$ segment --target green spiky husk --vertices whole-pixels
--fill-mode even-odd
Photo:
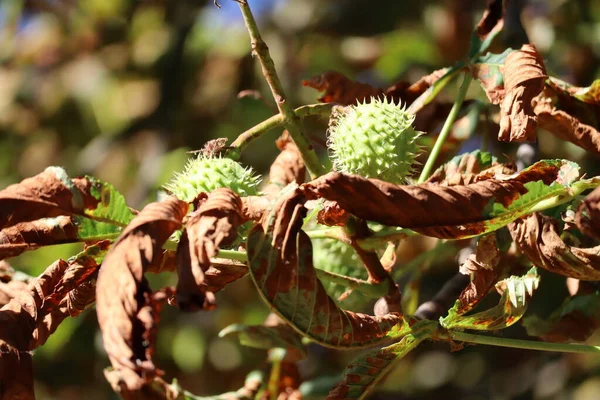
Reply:
[[[167,190],[180,199],[187,202],[191,202],[202,192],[208,193],[214,190],[225,187],[232,190],[241,196],[249,196],[258,194],[258,186],[260,182],[260,178],[254,174],[252,169],[243,167],[238,163],[228,158],[210,158],[199,156],[200,157],[190,159],[186,165],[183,172],[175,174],[174,178],[164,186]]]
[[[334,168],[337,171],[360,175],[369,178],[375,178],[398,184],[405,184],[417,165],[416,158],[422,150],[416,141],[422,133],[413,129],[414,116],[392,101],[372,99],[370,103],[359,104],[345,108],[342,112],[334,113],[330,122],[328,144]]]

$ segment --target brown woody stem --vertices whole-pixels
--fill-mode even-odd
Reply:
[[[309,142],[305,134],[299,117],[287,100],[283,87],[276,71],[274,63],[270,55],[268,47],[262,38],[255,20],[251,11],[247,0],[238,2],[240,8],[251,40],[251,45],[253,53],[258,59],[262,68],[262,72],[270,88],[280,113],[283,117],[283,124],[290,134],[302,155],[308,171],[313,178],[323,174],[325,170],[321,164],[312,146]]]

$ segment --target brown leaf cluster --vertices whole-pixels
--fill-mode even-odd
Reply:
[[[582,280],[600,280],[600,246],[589,248],[582,248],[570,246],[563,241],[558,230],[558,222],[552,218],[538,213],[534,213],[517,220],[508,226],[512,237],[519,249],[536,267],[540,267],[557,274]]]
[[[532,105],[532,100],[544,89],[544,83],[547,78],[543,61],[533,45],[525,44],[520,50],[510,53],[506,58],[504,66],[504,97],[501,104],[501,114],[499,140],[503,141],[536,142],[537,118]]]
[[[95,289],[94,278],[99,267],[92,258],[68,262],[59,260],[50,266],[39,277],[34,279],[23,289],[13,292],[14,297],[0,309],[0,378],[0,398],[34,399],[31,351],[45,343],[48,338],[65,318],[77,316],[94,301]],[[108,243],[101,243],[97,245],[106,247]]]
[[[162,246],[172,233],[181,226],[184,217],[188,210],[188,204],[170,196],[166,201],[148,204],[126,228],[106,257],[99,274],[97,286],[97,313],[106,351],[113,366],[119,373],[125,385],[131,390],[137,390],[159,374],[152,361],[155,342],[154,338],[158,319],[158,304],[153,297],[143,273],[152,265],[162,261]]]
[[[215,307],[214,293],[204,290],[205,272],[211,267],[211,258],[218,254],[219,247],[231,244],[237,238],[237,230],[243,221],[241,198],[229,188],[223,188],[212,191],[201,204],[199,209],[192,214],[187,222],[177,250],[177,270],[179,278],[177,288],[177,303],[180,308],[187,311],[202,309],[208,310]]]

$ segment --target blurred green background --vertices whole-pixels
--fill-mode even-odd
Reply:
[[[136,209],[155,199],[159,188],[184,166],[189,150],[200,149],[207,140],[220,137],[235,138],[238,134],[274,114],[275,107],[256,62],[251,58],[249,42],[237,4],[229,0],[221,0],[221,10],[203,0],[0,0],[0,188],[36,174],[51,165],[64,166],[71,176],[90,174],[115,185]],[[337,70],[354,79],[385,87],[399,80],[415,81],[420,77],[466,56],[471,30],[482,14],[484,1],[467,0],[409,1],[389,0],[249,0],[293,105],[315,103],[320,94],[301,85],[301,81],[328,70]],[[600,358],[580,355],[561,356],[517,350],[470,348],[451,354],[446,345],[424,345],[400,363],[373,399],[600,399]],[[266,316],[269,308],[259,299],[249,279],[242,279],[218,294],[218,310],[208,313],[184,314],[166,306],[161,316],[156,362],[165,371],[168,382],[176,377],[184,388],[198,395],[216,394],[240,388],[247,372],[265,364],[266,352],[241,347],[235,340],[217,338],[218,331],[233,323],[260,324]],[[584,87],[600,76],[600,1],[522,0],[511,2],[503,41],[491,50],[502,51],[505,45],[519,45],[529,39],[543,55],[550,74]],[[108,366],[93,308],[76,319],[67,319],[35,356],[36,390],[40,399],[116,399],[101,371]],[[336,352],[314,346],[299,368],[304,379],[323,378],[328,387],[357,352]],[[78,244],[41,249],[8,261],[16,268],[34,276],[59,257],[67,258],[79,249]],[[274,140],[281,132],[277,130],[252,143],[241,160],[264,174],[277,153]],[[430,297],[457,268],[453,255],[436,260],[423,275],[422,299]],[[545,134],[540,141],[540,157],[563,157],[594,164],[581,150]],[[421,239],[403,247],[401,259],[408,260],[429,244]],[[308,135],[323,143],[327,124],[309,120]],[[174,275],[151,277],[154,288],[174,283]],[[564,293],[564,279],[548,276],[558,293]],[[483,92],[473,84],[469,96],[485,99]],[[452,100],[453,86],[440,97]],[[507,334],[522,335],[522,328],[512,328]],[[237,96],[250,89],[249,95]]]

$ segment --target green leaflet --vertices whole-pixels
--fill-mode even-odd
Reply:
[[[125,197],[110,184],[101,181],[91,176],[85,176],[91,184],[90,193],[98,202],[96,208],[89,208],[85,209],[84,213],[91,218],[123,227],[127,225],[135,216],[126,203]]]
[[[107,239],[114,239],[119,236],[122,231],[122,226],[116,225],[106,222],[97,221],[87,218],[79,216],[75,216],[73,219],[73,223],[77,228],[77,241],[91,241]]]
[[[550,166],[554,166],[560,169],[555,181],[547,184],[542,180],[528,182],[523,185],[527,191],[515,198],[507,207],[500,203],[491,203],[489,209],[488,218],[485,222],[486,228],[486,233],[496,230],[524,215],[556,206],[570,200],[584,191],[598,186],[600,182],[599,178],[594,178],[577,181],[579,168],[577,164],[566,160],[542,160],[522,172],[536,168],[541,169]]]
[[[503,293],[498,305],[487,310],[470,315],[460,315],[458,312],[459,301],[455,303],[454,307],[449,310],[448,315],[444,318],[440,318],[440,324],[447,329],[456,329],[489,330],[502,329],[512,325],[520,319],[524,314],[527,308],[527,302],[539,285],[539,276],[536,269],[532,267],[526,275],[520,277],[512,276],[497,283],[495,287]]]
[[[583,102],[591,104],[596,104],[600,103],[600,79],[594,80],[590,86],[586,87],[577,87],[570,84],[557,78],[551,77],[550,82],[552,86],[563,91],[567,95],[571,96]]]
[[[258,325],[233,324],[223,329],[219,334],[219,337],[232,336],[236,336],[240,343],[245,346],[262,349],[281,348],[292,348],[298,350],[301,354],[306,355],[306,349],[302,342],[301,337],[287,325],[270,326]]]
[[[383,348],[369,352],[351,363],[347,366],[344,372],[344,380],[336,385],[331,391],[327,398],[329,400],[344,399],[344,400],[355,399],[365,399],[378,382],[407,354],[416,347],[424,340],[432,336],[437,328],[437,322],[423,320],[413,325],[411,331],[398,342]]]

